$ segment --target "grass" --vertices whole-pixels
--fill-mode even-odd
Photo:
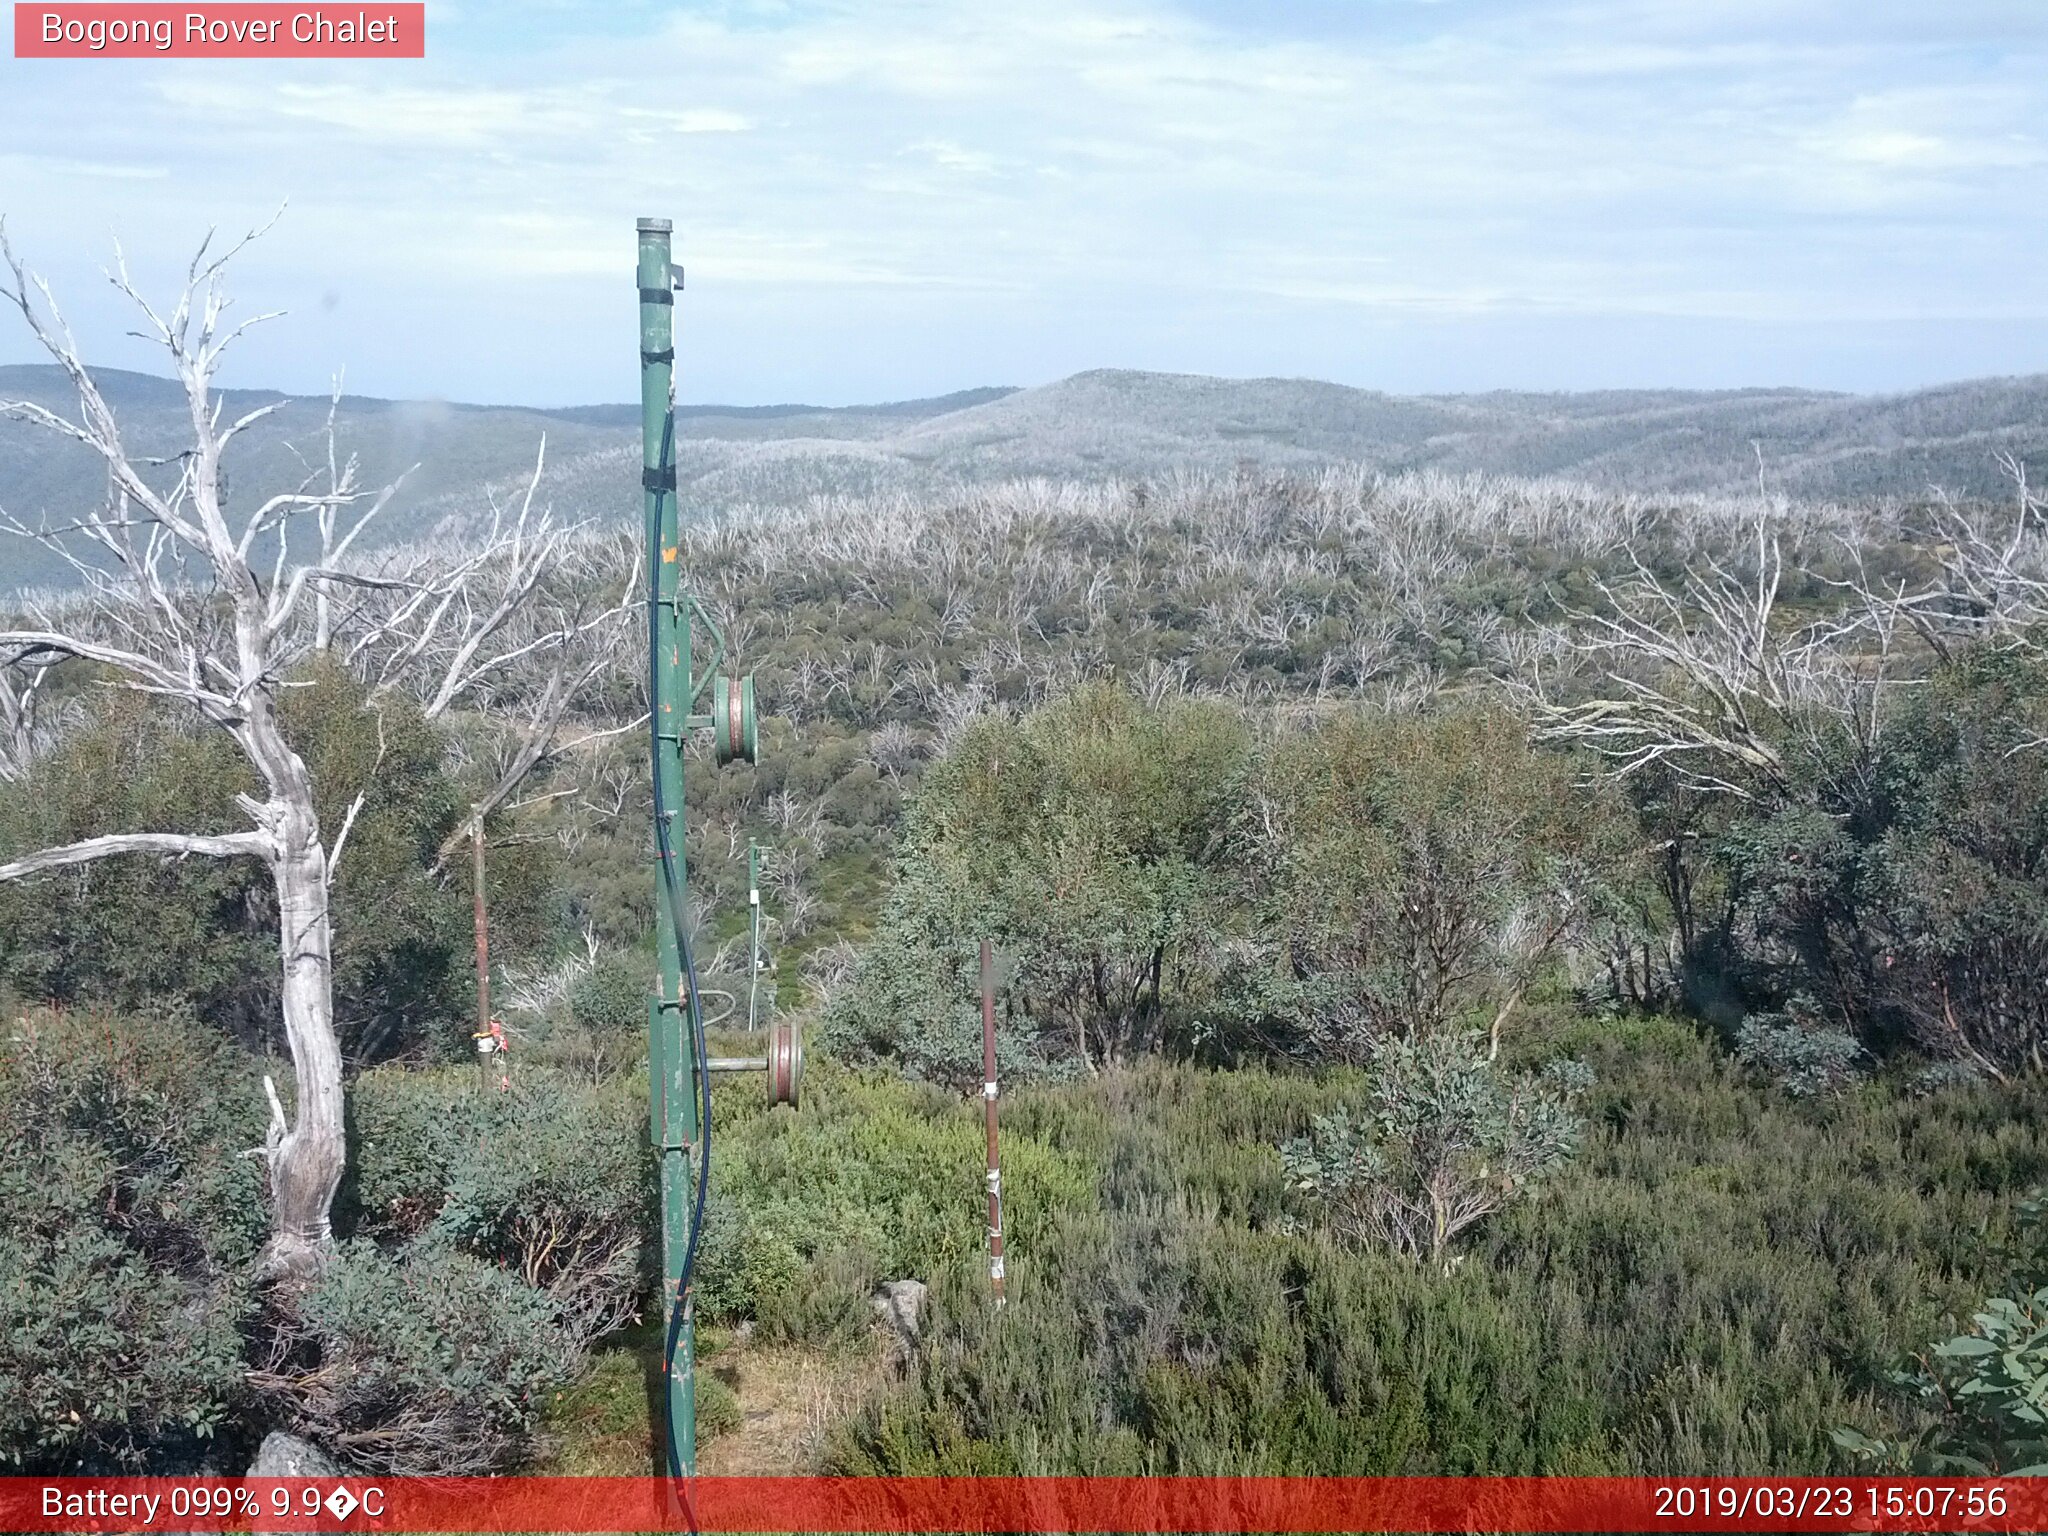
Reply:
[[[700,1473],[717,1476],[798,1475],[816,1470],[827,1428],[885,1384],[879,1347],[822,1347],[757,1340],[751,1327],[736,1330],[707,1325],[700,1328],[695,1382]],[[537,1473],[564,1476],[651,1476],[663,1471],[661,1376],[663,1330],[648,1318],[596,1353],[592,1366],[575,1384],[556,1393],[544,1419],[549,1453]]]
[[[662,1365],[665,1331],[651,1308],[649,1314],[595,1353],[591,1367],[573,1385],[557,1392],[545,1415],[544,1428],[551,1452],[539,1472],[568,1476],[659,1476],[664,1468]],[[698,1444],[702,1449],[739,1426],[741,1409],[719,1358],[731,1348],[727,1331],[708,1327],[699,1331],[696,1384]]]

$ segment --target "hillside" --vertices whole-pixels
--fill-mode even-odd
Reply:
[[[1245,380],[1099,369],[1034,389],[980,389],[924,400],[852,408],[689,406],[680,411],[680,474],[688,501],[701,508],[798,505],[817,495],[925,494],[1020,477],[1137,478],[1250,464],[1263,469],[1300,469],[1353,460],[1385,472],[1433,470],[1566,478],[1621,492],[1744,492],[1756,484],[1759,456],[1771,490],[1814,500],[1917,498],[1936,486],[1965,497],[2003,495],[1997,453],[2048,457],[2048,375],[1964,382],[1897,396],[1858,396],[1775,389],[1401,397],[1311,380]],[[637,507],[638,407],[627,403],[551,410],[346,397],[338,414],[345,448],[360,455],[370,484],[418,465],[381,531],[386,539],[415,536],[473,519],[484,503],[481,488],[508,491],[520,483],[544,434],[548,445],[548,493],[563,512],[601,519],[630,516]],[[77,515],[99,493],[100,478],[81,448],[17,422],[0,422],[0,506],[29,522]],[[319,461],[327,401],[306,396],[247,435],[237,475],[269,491]],[[109,371],[101,378],[138,454],[175,452],[184,409],[167,380]],[[0,396],[68,408],[62,377],[48,367],[0,367]],[[61,570],[32,549],[0,547],[0,586],[57,581]],[[225,401],[232,412],[277,396],[236,390]]]
[[[1864,628],[1813,651],[1791,621],[1842,611],[1858,554],[1877,584],[1929,579],[1929,529],[1864,507],[1786,505],[1768,519],[1780,551],[1735,694],[1770,752],[1709,759],[1736,793],[1707,798],[1530,744],[1642,663],[1573,644],[1603,583],[1633,615],[1668,615],[1650,572],[1703,576],[1692,595],[1753,591],[1754,499],[1622,496],[1512,480],[1340,471],[1256,480],[1226,471],[1155,488],[1019,481],[940,499],[851,499],[683,530],[678,577],[717,606],[763,708],[758,764],[691,759],[682,840],[706,997],[738,1004],[753,977],[747,842],[767,850],[760,912],[775,1016],[808,1031],[803,1105],[771,1107],[751,1074],[715,1084],[716,1159],[694,1286],[704,1471],[873,1475],[1809,1475],[1863,1467],[1856,1444],[1982,1450],[1970,1393],[1943,1415],[1892,1373],[1996,1359],[1954,1323],[2035,1295],[2048,1269],[2028,1192],[2048,1179],[2044,928],[2048,696],[2037,606],[1945,668],[1901,625],[1898,667],[1870,668]],[[360,804],[334,886],[336,1038],[347,1059],[348,1235],[302,1313],[267,1307],[250,1260],[264,1237],[262,1076],[282,1061],[276,912],[258,861],[128,857],[0,886],[0,1294],[26,1323],[0,1331],[0,1441],[31,1468],[239,1469],[279,1423],[367,1469],[642,1476],[663,1466],[645,1094],[653,906],[636,624],[585,692],[587,737],[492,826],[486,871],[493,1001],[518,1044],[504,1089],[478,1083],[470,882],[434,852],[497,768],[479,717],[435,727],[327,668],[278,693],[330,803]],[[0,857],[144,826],[233,827],[249,772],[227,734],[71,669],[24,775],[0,783]],[[1008,1307],[987,1308],[978,940],[1007,957],[997,1002]],[[912,1365],[873,1326],[876,1287],[911,1277],[930,1288]],[[617,539],[562,564],[616,591]],[[706,1041],[719,1056],[759,1048],[735,1027]]]

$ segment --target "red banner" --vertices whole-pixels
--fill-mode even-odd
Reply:
[[[110,3],[21,3],[14,4],[14,49],[16,58],[252,58],[337,57],[424,58],[426,6],[422,3],[288,4],[266,3],[132,4]]]
[[[1145,1533],[1420,1532],[2021,1532],[2048,1530],[2048,1480],[1815,1478],[1754,1479],[1424,1478],[702,1478],[685,1485],[635,1478],[48,1479],[0,1477],[0,1529],[15,1532],[632,1532],[695,1529],[705,1532],[1141,1532]]]

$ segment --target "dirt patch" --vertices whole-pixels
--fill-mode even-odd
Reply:
[[[700,1446],[699,1472],[711,1476],[801,1475],[814,1471],[829,1425],[852,1410],[884,1380],[880,1361],[830,1354],[798,1345],[757,1344],[734,1342],[700,1367],[713,1372],[738,1396],[740,1423]]]
[[[699,1374],[700,1432],[698,1468],[705,1475],[802,1475],[814,1470],[831,1424],[858,1408],[890,1379],[878,1337],[872,1350],[830,1351],[798,1344],[756,1342],[746,1334],[708,1328],[700,1335]],[[556,1393],[547,1414],[550,1450],[538,1470],[557,1475],[661,1476],[663,1470],[661,1350],[665,1339],[657,1326],[644,1323],[598,1354],[580,1380]],[[702,1411],[713,1390],[715,1377],[717,1397],[737,1399],[737,1421],[725,1408],[710,1416]],[[731,1427],[712,1430],[711,1418],[723,1418]]]

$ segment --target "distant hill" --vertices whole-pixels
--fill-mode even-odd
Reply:
[[[2000,449],[2048,465],[2048,375],[1974,381],[1892,396],[1862,396],[1782,389],[1401,397],[1309,380],[1245,380],[1099,369],[1034,389],[983,388],[931,399],[849,408],[691,405],[679,409],[679,475],[689,507],[798,504],[818,494],[937,493],[950,486],[1022,476],[1142,478],[1185,468],[1303,468],[1358,459],[1390,472],[1419,469],[1567,478],[1637,492],[1744,491],[1756,485],[1759,452],[1770,490],[1817,500],[1920,498],[1936,486],[1964,497],[2006,495],[1995,458]],[[635,403],[548,410],[346,397],[338,416],[344,448],[360,455],[371,484],[418,465],[382,528],[386,539],[417,535],[479,516],[487,488],[503,493],[522,483],[543,433],[548,443],[547,493],[561,511],[599,519],[629,518],[638,510],[639,407]],[[74,516],[96,502],[105,481],[84,449],[21,423],[0,422],[0,505],[27,521]],[[300,396],[246,437],[230,480],[268,493],[324,461],[325,398]],[[137,454],[174,453],[182,444],[183,402],[170,381],[111,370],[97,375]],[[0,396],[72,408],[62,375],[48,366],[0,367]],[[19,541],[0,541],[0,587],[58,581],[63,569]],[[260,391],[231,391],[229,412],[283,397]]]
[[[336,415],[342,452],[360,457],[363,482],[375,487],[410,469],[404,491],[375,525],[384,540],[404,539],[487,513],[486,490],[503,495],[523,486],[544,436],[547,447],[546,493],[564,515],[602,517],[630,516],[638,509],[639,407],[637,403],[546,410],[346,395]],[[863,407],[685,405],[679,408],[680,469],[687,486],[754,456],[756,443],[790,443],[803,461],[820,445],[848,448],[897,433],[927,417],[980,406],[1011,391],[985,387],[936,398]],[[96,459],[79,444],[24,423],[0,419],[0,506],[30,524],[65,521],[97,505],[106,481]],[[226,390],[220,394],[230,415],[281,399],[288,405],[249,431],[230,450],[230,500],[239,484],[268,494],[325,467],[326,397],[289,397],[273,391]],[[121,370],[96,370],[94,375],[138,458],[175,453],[189,442],[184,398],[174,381]],[[27,399],[69,415],[76,400],[59,369],[42,365],[0,366],[0,400]],[[70,581],[68,568],[30,543],[0,535],[0,589]],[[797,472],[747,477],[770,500],[839,487]]]

